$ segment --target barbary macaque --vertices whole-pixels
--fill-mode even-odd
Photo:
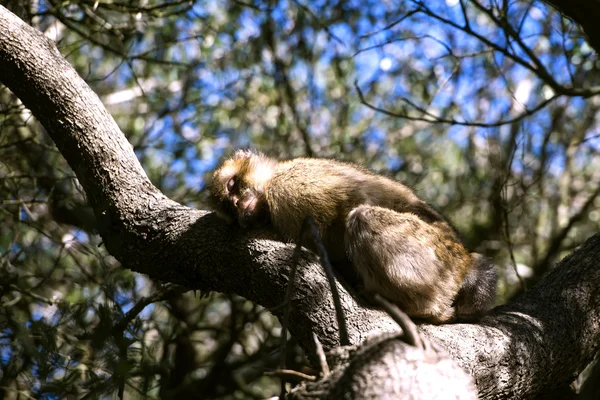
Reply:
[[[254,151],[238,151],[213,174],[212,195],[217,207],[217,214],[230,223],[236,222],[243,227],[262,222],[269,222],[284,241],[296,241],[306,217],[312,216],[318,227],[327,252],[335,266],[348,260],[366,293],[377,293],[399,306],[409,316],[437,323],[449,322],[459,318],[473,318],[488,310],[494,302],[497,278],[493,265],[481,255],[467,251],[453,227],[434,209],[415,195],[412,190],[400,183],[352,164],[326,159],[300,158],[280,162]],[[302,242],[310,247],[308,241]]]

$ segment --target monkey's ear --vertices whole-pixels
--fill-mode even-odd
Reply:
[[[237,159],[250,158],[259,155],[260,153],[255,150],[251,149],[238,149],[234,154],[233,159]]]

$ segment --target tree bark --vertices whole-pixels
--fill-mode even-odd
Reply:
[[[287,283],[293,246],[275,240],[270,230],[243,232],[236,227],[223,224],[211,213],[188,208],[167,198],[151,184],[136,158],[130,145],[99,99],[63,58],[51,41],[0,6],[0,81],[12,90],[44,126],[74,171],[85,190],[98,222],[98,229],[109,252],[127,268],[150,275],[154,279],[172,282],[194,289],[239,294],[280,314]],[[527,398],[548,389],[568,383],[589,363],[598,350],[600,339],[600,308],[598,292],[600,285],[600,236],[596,235],[556,266],[538,285],[510,304],[498,308],[477,324],[425,325],[420,328],[428,337],[442,344],[456,362],[474,378],[481,398]],[[316,257],[308,251],[303,251],[296,279],[289,328],[311,355],[314,349],[313,332],[328,351],[339,346],[336,317],[327,282]],[[368,337],[399,329],[384,312],[362,307],[346,289],[339,284],[340,297],[346,314],[351,344],[359,345]]]

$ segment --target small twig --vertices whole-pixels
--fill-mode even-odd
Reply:
[[[375,31],[362,35],[358,38],[363,39],[364,39],[369,37],[380,33],[386,30],[389,30],[395,26],[401,23],[406,19],[420,11],[419,9],[415,9],[408,12],[404,15],[398,19],[390,23],[384,27]]]
[[[278,377],[283,380],[288,381],[300,382],[305,381],[316,381],[316,377],[311,375],[305,374],[301,372],[293,370],[283,369],[272,371],[266,371],[264,375]]]
[[[488,123],[482,122],[471,122],[464,120],[459,120],[452,118],[443,118],[432,113],[423,107],[421,107],[406,97],[402,97],[398,100],[404,103],[421,114],[421,116],[409,115],[407,111],[395,112],[389,110],[375,105],[366,100],[364,93],[360,88],[356,79],[354,85],[361,103],[372,110],[388,116],[414,121],[421,121],[431,123],[476,127],[493,128],[516,123],[537,112],[545,107],[556,99],[562,95],[557,94],[539,103],[534,107],[527,110],[513,118],[504,120],[500,119]]]
[[[324,270],[329,283],[334,303],[340,336],[340,343],[342,346],[346,346],[350,344],[346,323],[345,316],[341,305],[339,293],[336,284],[332,266],[331,266],[326,249],[322,241],[317,227],[313,217],[309,215],[305,220],[303,225],[307,224],[310,226],[312,235],[319,255],[321,259]]]
[[[286,359],[287,335],[287,330],[289,325],[289,321],[291,308],[291,301],[296,272],[300,254],[302,238],[304,231],[304,224],[296,242],[296,246],[293,253],[291,270],[288,279],[288,284],[286,290],[284,302],[284,310],[283,314],[280,349],[280,370],[285,370]],[[281,381],[280,400],[285,399],[285,386],[286,382],[285,377],[281,376]]]
[[[119,333],[120,334],[126,329],[128,324],[148,305],[154,303],[161,301],[175,294],[182,294],[190,289],[177,285],[171,284],[166,284],[155,292],[148,296],[142,298],[116,323],[113,328],[115,334]]]
[[[322,241],[317,227],[313,217],[308,215],[304,220],[297,239],[296,244],[292,258],[292,265],[288,281],[284,303],[285,305],[282,326],[282,335],[280,349],[281,356],[280,361],[280,370],[285,370],[285,358],[287,342],[287,331],[289,324],[289,319],[291,308],[291,300],[293,292],[293,287],[299,259],[301,246],[307,227],[309,227],[327,278],[330,285],[330,289],[332,294],[340,335],[340,344],[345,346],[350,344],[345,317],[341,304],[338,290],[336,285],[332,267],[329,260],[327,252]],[[285,385],[286,381],[282,375],[281,383],[280,400],[285,399]]]
[[[504,224],[504,232],[503,232],[508,249],[512,267],[523,291],[527,291],[527,286],[525,281],[519,273],[514,253],[513,245],[510,233],[510,227],[508,203],[507,185],[509,177],[509,169],[515,157],[517,145],[513,145],[512,150],[506,164],[507,168],[502,185],[502,215]],[[511,142],[515,142],[514,136]]]
[[[325,353],[322,345],[316,334],[313,331],[313,338],[315,345],[315,351],[318,359],[321,372],[321,377],[324,378],[328,377],[330,373],[330,370],[327,362]]]
[[[504,230],[503,232],[509,253],[512,268],[520,284],[522,290],[525,291],[527,290],[527,286],[525,281],[518,271],[518,268],[514,254],[514,250],[512,241],[510,233],[509,220],[509,212],[507,208],[507,202],[504,198],[504,203],[502,209],[502,215],[504,224]],[[505,192],[505,190],[502,191]]]
[[[378,294],[375,293],[371,296],[375,303],[390,315],[403,331],[403,337],[405,342],[420,349],[424,349],[423,342],[416,328],[416,326],[410,318],[394,304],[389,301]]]
[[[58,301],[39,295],[27,289],[23,288],[20,287],[14,284],[9,284],[9,288],[20,293],[28,296],[38,301],[45,303],[49,305],[55,305]]]

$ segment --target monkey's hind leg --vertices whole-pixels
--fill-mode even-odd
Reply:
[[[411,317],[422,318],[435,323],[447,322],[455,317],[454,300],[460,288],[462,277],[444,241],[448,239],[441,229],[422,220],[413,213],[400,213],[390,209],[375,206],[361,205],[351,210],[346,219],[345,247],[348,255],[357,273],[362,280],[366,291],[377,293],[396,304]]]

